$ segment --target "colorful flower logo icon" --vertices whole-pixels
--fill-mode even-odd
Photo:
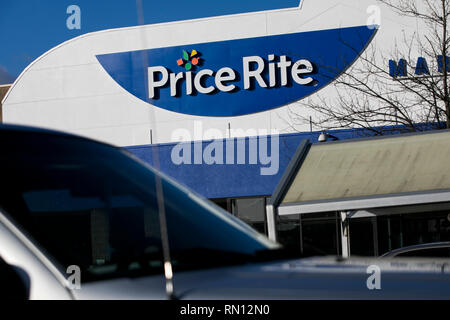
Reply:
[[[199,52],[195,51],[197,50],[191,50],[193,51],[189,54],[187,51],[183,50],[183,58],[182,58],[178,60],[177,61],[178,66],[182,66],[183,67],[188,71],[192,69],[193,67],[198,65],[200,61]]]

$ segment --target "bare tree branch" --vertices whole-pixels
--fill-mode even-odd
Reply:
[[[364,128],[376,134],[381,134],[391,131],[390,125],[403,125],[407,130],[418,131],[431,128],[440,129],[442,120],[446,123],[445,127],[450,128],[450,114],[449,81],[447,72],[440,74],[432,75],[419,73],[406,77],[392,77],[386,67],[386,57],[372,44],[360,57],[357,64],[343,73],[338,79],[334,80],[335,98],[326,98],[318,94],[298,103],[288,111],[288,119],[283,119],[293,129],[299,124],[309,123],[323,130],[354,127],[355,128]],[[450,15],[450,0],[377,0],[402,16],[417,18],[427,27],[420,29],[420,33],[413,33],[407,36],[404,32],[401,47],[396,43],[390,57],[406,59],[408,70],[416,70],[416,65],[412,63],[417,57],[413,57],[413,52],[433,58],[428,70],[437,70],[440,63],[444,71],[448,69],[446,58],[439,62],[437,56],[448,57],[450,41],[448,30],[448,19]],[[297,111],[298,107],[314,113],[314,119]],[[382,128],[375,129],[376,125]]]

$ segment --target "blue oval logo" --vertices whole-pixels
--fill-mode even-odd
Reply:
[[[298,101],[316,92],[330,83],[340,75],[356,60],[372,39],[377,29],[361,26],[355,27],[232,40],[127,52],[98,55],[97,59],[110,76],[123,88],[140,99],[160,108],[180,113],[201,116],[237,116],[269,110]]]

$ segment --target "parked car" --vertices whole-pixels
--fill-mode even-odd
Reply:
[[[446,242],[438,242],[421,244],[404,247],[393,250],[386,253],[380,257],[431,257],[435,258],[437,257],[446,258],[450,258],[450,241]]]
[[[399,264],[395,261],[363,258],[346,260],[335,257],[292,259],[286,256],[280,245],[271,241],[225,211],[187,189],[131,155],[122,149],[72,135],[28,127],[0,125],[0,262],[0,278],[3,296],[36,299],[168,299],[167,283],[173,279],[173,297],[180,299],[410,299],[450,299],[450,272],[447,260],[411,260]],[[374,266],[379,267],[381,290],[374,289],[367,285]],[[166,269],[167,263],[173,266],[173,270]]]

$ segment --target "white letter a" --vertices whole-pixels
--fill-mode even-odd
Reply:
[[[67,11],[65,12],[68,14],[72,14],[67,18],[66,22],[66,25],[69,30],[77,29],[81,29],[81,11],[79,6],[75,5],[71,5],[67,7]]]

